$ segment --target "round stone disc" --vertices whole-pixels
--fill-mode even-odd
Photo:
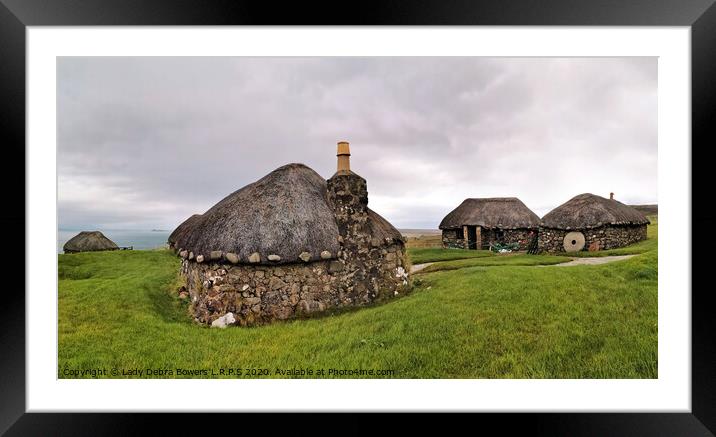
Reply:
[[[566,252],[575,252],[580,251],[584,248],[585,244],[585,239],[584,235],[580,232],[569,232],[564,238],[563,242],[563,246]]]

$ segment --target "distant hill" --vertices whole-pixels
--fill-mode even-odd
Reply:
[[[656,204],[648,204],[646,205],[629,205],[632,207],[641,212],[642,214],[647,215],[658,215],[658,205]]]

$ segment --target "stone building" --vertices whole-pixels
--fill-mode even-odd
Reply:
[[[64,253],[73,253],[93,251],[101,251],[118,250],[119,248],[115,243],[99,231],[82,231],[66,242],[63,246]]]
[[[388,222],[369,208],[366,180],[350,170],[348,142],[340,142],[338,146],[338,171],[327,181],[304,164],[288,164],[229,195],[203,214],[191,217],[172,233],[169,243],[182,259],[181,271],[191,302],[191,309],[196,321],[214,326],[227,324],[256,325],[349,306],[360,306],[406,293],[409,288],[407,259],[402,235]]]
[[[517,198],[469,198],[465,200],[456,208],[443,218],[439,226],[442,231],[442,242],[444,247],[471,249],[487,249],[494,244],[518,243],[520,250],[525,250],[537,233],[539,225],[539,217]]]
[[[543,217],[539,232],[538,245],[540,251],[551,252],[574,252],[584,250],[593,251],[611,249],[628,245],[646,239],[648,219],[637,210],[614,199],[612,193],[608,199],[588,193],[578,195],[551,211]]]

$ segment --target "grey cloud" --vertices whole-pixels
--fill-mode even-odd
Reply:
[[[435,227],[446,213],[466,197],[517,196],[540,215],[584,190],[605,195],[614,190],[620,200],[637,203],[657,202],[657,58],[114,58],[93,58],[58,58],[58,136],[59,216],[61,228],[171,228],[192,213],[204,211],[221,198],[286,163],[303,162],[328,178],[335,169],[335,141],[348,139],[352,144],[352,168],[367,179],[372,206],[398,227]]]

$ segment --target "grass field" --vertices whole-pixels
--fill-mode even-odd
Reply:
[[[126,251],[59,255],[59,378],[91,377],[76,373],[86,369],[116,369],[119,374],[106,377],[147,377],[146,369],[164,369],[173,371],[148,375],[152,377],[232,377],[236,376],[189,373],[194,370],[243,369],[265,369],[268,374],[250,377],[308,377],[284,373],[288,369],[323,369],[326,373],[317,377],[373,377],[377,376],[328,374],[331,369],[358,369],[389,370],[379,378],[657,378],[657,245],[656,224],[649,228],[649,240],[637,245],[640,254],[629,260],[594,266],[556,267],[533,267],[565,260],[557,256],[495,255],[472,251],[430,249],[410,250],[413,263],[437,261],[424,274],[414,275],[415,288],[409,295],[388,303],[308,320],[300,320],[253,328],[211,329],[192,323],[185,303],[175,297],[179,260],[168,251]],[[458,252],[468,252],[472,258],[454,259]],[[142,375],[126,374],[133,369],[142,369]]]
[[[441,234],[434,235],[434,234],[426,235],[412,236],[406,237],[406,247],[411,248],[434,248],[442,246],[442,238]]]

